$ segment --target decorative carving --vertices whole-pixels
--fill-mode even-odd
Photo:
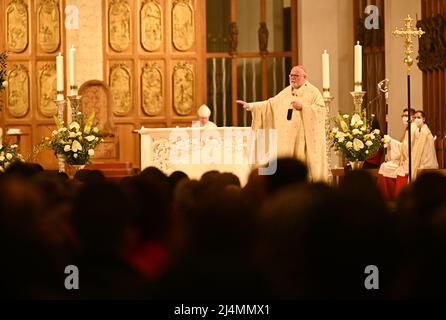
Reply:
[[[56,65],[53,63],[49,64],[45,64],[41,70],[39,78],[40,84],[40,102],[39,107],[40,111],[44,116],[51,117],[57,113],[57,107],[53,100],[56,100],[57,90]]]
[[[47,53],[51,53],[56,51],[59,47],[60,43],[60,14],[58,2],[57,0],[42,0],[38,12],[38,37],[39,45],[42,50]]]
[[[426,32],[419,40],[419,47],[418,66],[423,71],[431,71],[439,69],[446,69],[446,12],[432,17],[423,19],[417,22],[417,28],[420,28]]]
[[[143,110],[147,115],[151,116],[155,116],[160,114],[162,110],[163,104],[163,99],[162,82],[163,84],[162,74],[160,69],[155,62],[150,65],[146,64],[143,70],[141,77],[141,88],[142,106]]]
[[[258,32],[259,48],[260,52],[267,52],[268,44],[268,40],[269,32],[267,26],[265,22],[261,22],[260,25]]]
[[[112,0],[109,10],[109,42],[110,46],[114,51],[119,52],[125,51],[130,45],[130,16],[131,16],[129,4],[126,0]]]
[[[80,109],[84,114],[90,114],[95,111],[96,118],[98,122],[97,126],[99,130],[107,135],[112,134],[112,118],[111,114],[112,102],[112,96],[109,88],[103,81],[95,80],[91,80],[84,83],[79,89],[79,93],[82,97]]]
[[[238,43],[238,30],[236,22],[231,22],[230,25],[230,53],[234,53],[237,51]]]
[[[110,86],[112,94],[113,100],[113,113],[118,116],[124,116],[130,112],[131,108],[131,77],[130,72],[127,66],[123,64],[116,64],[111,68],[110,77]]]
[[[194,103],[194,74],[192,70],[192,65],[187,63],[179,63],[174,67],[173,78],[173,83],[174,109],[179,115],[184,116],[191,114]]]
[[[173,4],[172,15],[172,32],[173,44],[176,49],[180,51],[186,51],[191,48],[194,42],[195,35],[194,28],[195,28],[194,21],[194,11],[190,3],[190,0],[174,0]]]
[[[144,0],[140,13],[141,33],[141,44],[144,49],[148,51],[155,51],[159,49],[161,45],[162,41],[162,9],[157,0]]]
[[[169,168],[171,167],[170,160],[170,149],[171,147],[169,139],[163,138],[159,138],[154,141],[152,145],[153,165],[164,172],[168,172]]]
[[[28,113],[29,107],[29,73],[27,69],[24,65],[20,64],[15,64],[12,68],[8,74],[8,80],[9,84],[7,88],[8,103],[8,109],[11,115],[18,118],[24,116]]]
[[[6,10],[6,17],[7,39],[7,46],[8,51],[19,53],[25,51],[28,45],[28,32],[29,28],[28,23],[28,12],[26,4],[24,4],[23,0],[12,0],[8,6]]]

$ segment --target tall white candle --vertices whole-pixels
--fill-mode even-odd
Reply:
[[[326,50],[325,49],[322,55],[322,75],[323,85],[323,89],[329,89],[330,87],[330,80],[329,61],[329,55]]]
[[[362,90],[362,47],[363,46],[359,45],[359,41],[358,41],[354,49],[355,56],[354,67],[354,78],[355,86],[354,84],[355,92],[361,92]]]
[[[76,58],[75,60],[76,54],[76,50],[73,44],[72,46],[69,50],[69,64],[70,84],[70,95],[77,95],[77,91],[76,78]]]
[[[56,58],[56,64],[57,84],[57,100],[63,100],[64,98],[63,92],[64,90],[64,74],[63,57],[61,53],[60,52]]]

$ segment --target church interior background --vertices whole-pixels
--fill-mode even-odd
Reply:
[[[436,144],[440,167],[445,168],[446,96],[446,1],[440,0],[223,0],[94,0],[1,0],[0,7],[2,17],[0,27],[0,51],[8,50],[8,78],[10,85],[1,96],[0,126],[6,130],[16,128],[21,130],[20,147],[25,155],[56,127],[52,117],[56,111],[56,55],[60,52],[66,57],[72,44],[77,48],[77,83],[84,95],[82,108],[96,111],[103,130],[109,131],[111,137],[101,148],[96,160],[130,162],[135,169],[140,166],[139,136],[133,131],[143,127],[150,128],[187,127],[196,119],[196,109],[205,102],[212,110],[211,120],[220,126],[250,126],[250,115],[237,105],[234,100],[258,101],[274,95],[287,85],[288,73],[292,65],[303,64],[307,69],[310,81],[322,90],[321,54],[325,49],[331,54],[331,93],[335,99],[330,106],[330,115],[354,109],[349,92],[353,90],[353,47],[357,40],[363,45],[363,85],[367,93],[364,105],[376,114],[382,129],[395,136],[402,133],[401,110],[407,105],[402,43],[390,34],[408,14],[418,18],[417,24],[427,32],[414,47],[418,60],[412,74],[412,105],[417,109],[424,109],[432,133],[437,137]],[[365,8],[373,4],[379,11],[379,28],[364,28]],[[51,151],[43,151],[36,160],[48,169],[57,169],[57,161]],[[376,84],[385,78],[390,80],[389,100],[379,95]]]

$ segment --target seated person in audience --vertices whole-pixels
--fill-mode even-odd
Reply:
[[[217,127],[213,122],[209,120],[210,114],[211,116],[211,111],[208,106],[207,106],[203,104],[199,109],[198,108],[197,114],[199,118],[199,122],[197,122],[193,123],[193,127],[209,128],[216,127]]]
[[[405,131],[402,141],[394,139],[387,135],[384,136],[385,146],[387,149],[386,159],[387,161],[381,164],[378,174],[378,180],[377,182],[380,189],[381,189],[386,200],[395,200],[402,188],[407,184],[408,178],[408,135],[407,128],[409,112],[407,108],[403,110],[402,119]],[[413,151],[414,143],[414,138],[415,124],[411,124],[411,145]],[[413,122],[415,114],[415,110],[410,108],[410,115]]]

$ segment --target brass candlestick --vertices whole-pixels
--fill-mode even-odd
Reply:
[[[64,99],[58,99],[54,101],[56,105],[57,111],[57,115],[58,119],[62,122],[65,122],[64,115],[64,111],[66,107],[67,101]]]
[[[330,124],[329,117],[330,105],[334,99],[335,98],[331,96],[330,91],[331,90],[323,88],[323,96],[325,104],[326,110],[325,125],[326,133],[328,134],[330,130]],[[331,170],[332,168],[332,164],[331,149],[329,144],[327,142],[326,146],[327,166],[328,174],[328,178],[330,182],[332,179],[332,174]]]
[[[365,91],[354,91],[349,93],[353,96],[353,101],[355,108],[354,112],[355,111],[357,113],[361,113],[362,109],[362,105],[364,96],[366,93]]]
[[[72,95],[68,96],[68,97],[70,101],[70,106],[72,118],[71,119],[73,122],[76,118],[77,120],[77,115],[79,108],[82,96],[80,96],[76,94],[77,95]]]

